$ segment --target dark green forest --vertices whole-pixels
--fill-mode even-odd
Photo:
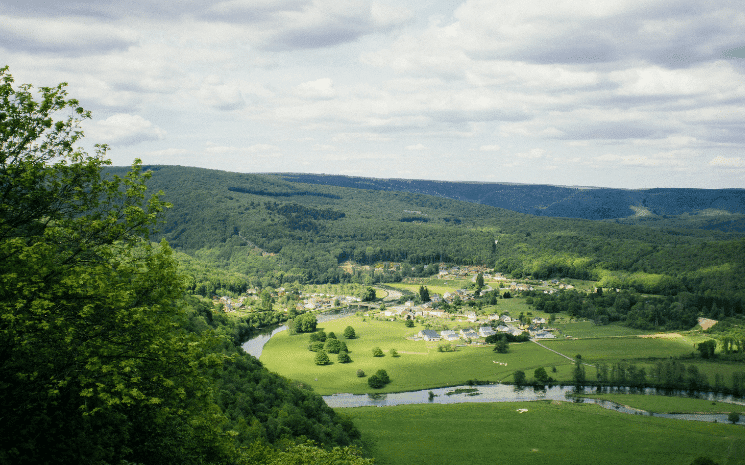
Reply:
[[[290,182],[278,176],[231,173],[184,167],[151,166],[143,168],[152,172],[151,189],[162,190],[173,207],[167,213],[158,238],[165,238],[173,248],[231,272],[247,276],[251,286],[278,286],[288,282],[331,283],[350,281],[396,281],[412,274],[423,274],[423,266],[440,263],[486,265],[515,278],[547,279],[560,277],[593,280],[606,288],[632,289],[642,293],[673,295],[683,292],[742,298],[744,273],[745,234],[697,228],[695,223],[676,222],[689,227],[664,228],[577,219],[539,217],[483,205],[418,194]],[[338,266],[347,261],[368,265],[381,262],[402,263],[398,269],[372,275],[349,275]]]

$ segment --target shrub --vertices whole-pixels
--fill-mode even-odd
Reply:
[[[389,354],[393,357],[399,357],[399,355],[396,349],[390,349]]]
[[[337,359],[339,363],[349,363],[352,361],[347,352],[343,351],[339,353]]]
[[[374,376],[378,376],[384,384],[386,384],[390,383],[390,379],[385,369],[381,369],[376,372]]]
[[[358,369],[356,373],[357,377],[363,377],[365,376],[365,372],[361,369]]]
[[[405,320],[405,326],[410,328],[413,327],[414,327],[414,321],[410,319],[406,319],[408,320]]]
[[[319,341],[324,343],[327,337],[325,332],[323,331],[317,331],[319,332],[314,332],[310,334],[310,341],[313,342]]]
[[[328,353],[338,354],[341,350],[341,343],[339,340],[332,338],[328,338],[325,343],[324,348]]]
[[[379,376],[375,375],[373,375],[368,378],[368,385],[373,388],[378,389],[384,387],[385,383],[381,380]]]
[[[346,339],[354,339],[356,336],[355,330],[350,326],[347,326],[344,331],[343,334]]]
[[[327,339],[337,339],[337,338],[334,332],[329,332],[327,336]]]
[[[327,354],[324,350],[319,350],[321,351],[318,351],[315,357],[315,364],[318,365],[326,365],[330,364],[330,360]]]
[[[324,343],[319,341],[315,341],[317,342],[312,342],[309,346],[309,350],[315,352],[316,352],[320,351],[324,349]]]
[[[385,355],[380,347],[374,347],[376,348],[372,349],[372,353],[374,357],[382,357]]]

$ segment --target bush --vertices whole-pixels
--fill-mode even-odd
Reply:
[[[310,341],[313,342],[319,341],[324,343],[327,337],[326,333],[323,331],[317,331],[319,332],[314,332],[310,334]]]
[[[408,320],[405,320],[405,326],[410,328],[414,327],[414,321],[410,319],[406,319]]]
[[[352,361],[347,352],[345,351],[341,351],[343,352],[339,352],[337,359],[339,363],[349,363]]]
[[[358,369],[356,373],[357,377],[365,377],[365,373],[362,369]]]
[[[390,379],[386,371],[387,370],[381,369],[376,372],[374,376],[378,376],[383,382],[385,384],[386,384],[390,383]]]
[[[372,353],[374,357],[382,357],[385,355],[380,347],[374,347],[376,348],[372,349]]]
[[[334,332],[329,332],[327,336],[327,339],[337,339],[337,338]]]
[[[385,383],[381,380],[379,376],[375,375],[373,375],[368,378],[368,385],[373,388],[378,389],[384,387]]]
[[[390,348],[389,353],[392,357],[399,357],[399,355],[396,349],[391,349]]]
[[[315,341],[317,342],[312,342],[309,346],[309,350],[314,352],[318,352],[324,349],[324,343],[319,341]]]
[[[324,350],[319,350],[321,351],[318,351],[315,357],[315,364],[318,365],[326,365],[330,364],[330,360],[327,354]]]
[[[346,339],[354,339],[356,336],[355,330],[350,326],[347,326],[344,331],[343,334]]]
[[[341,352],[341,345],[342,343],[338,340],[334,338],[328,338],[324,346],[324,349],[329,353],[337,354]]]

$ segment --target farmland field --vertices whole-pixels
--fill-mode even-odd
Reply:
[[[448,464],[573,465],[624,464],[688,464],[700,456],[707,456],[719,464],[738,465],[745,464],[745,428],[739,425],[693,422],[619,413],[594,405],[542,401],[538,402],[435,405],[409,405],[379,408],[369,407],[337,410],[351,418],[369,443],[377,465],[399,465],[434,463]],[[519,409],[528,410],[520,414]]]

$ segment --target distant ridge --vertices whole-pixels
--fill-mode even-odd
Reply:
[[[487,205],[539,216],[577,218],[595,220],[624,219],[642,215],[659,217],[685,215],[725,216],[729,214],[745,214],[745,189],[704,189],[682,188],[626,189],[590,187],[565,187],[561,186],[499,183],[433,181],[427,180],[385,179],[316,174],[274,173],[286,180],[294,182],[387,191],[400,191],[430,195]]]

